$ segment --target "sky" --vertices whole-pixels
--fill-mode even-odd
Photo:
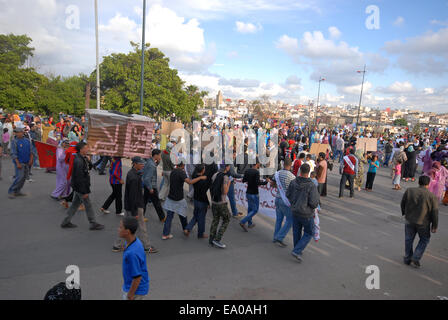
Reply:
[[[363,101],[364,106],[375,108],[404,108],[448,113],[448,0],[412,1],[390,0],[208,0],[147,0],[146,17],[146,41],[157,47],[170,58],[170,66],[179,70],[180,77],[188,84],[196,85],[213,97],[221,90],[225,98],[240,99],[257,99],[266,94],[274,101],[278,100],[293,104],[306,104],[317,99],[319,78],[325,78],[321,83],[320,104],[332,105],[359,104],[362,74],[357,72],[366,66]],[[95,37],[94,0],[0,0],[0,33],[28,34],[32,39],[36,54],[30,62],[41,73],[67,76],[82,73],[90,74],[95,68]],[[99,44],[101,57],[116,52],[128,53],[131,49],[130,41],[141,42],[143,0],[98,0],[99,18]]]

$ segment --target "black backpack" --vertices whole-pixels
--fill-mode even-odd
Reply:
[[[211,197],[213,202],[221,202],[222,200],[222,187],[224,179],[225,173],[221,172],[218,172],[216,177],[210,187],[210,191]]]

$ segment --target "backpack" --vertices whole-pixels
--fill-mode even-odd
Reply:
[[[222,200],[222,187],[224,179],[225,173],[221,172],[219,172],[216,177],[214,181],[212,183],[210,187],[210,191],[211,197],[213,202],[221,202]]]

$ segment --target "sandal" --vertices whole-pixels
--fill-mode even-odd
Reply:
[[[162,235],[162,240],[168,240],[173,238],[173,235],[169,234],[171,235],[163,236]]]

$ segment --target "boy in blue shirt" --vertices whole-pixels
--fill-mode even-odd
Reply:
[[[33,157],[32,148],[30,140],[24,137],[24,127],[17,127],[15,130],[16,136],[11,142],[11,157],[13,162],[15,166],[15,179],[12,184],[8,191],[9,198],[12,199],[18,196],[25,196],[26,194],[22,193],[21,190],[29,173],[30,166],[33,164]]]
[[[125,239],[127,245],[123,254],[123,262],[122,267],[124,283],[122,288],[123,294],[123,300],[143,300],[149,291],[149,277],[147,267],[146,254],[142,243],[136,236],[135,234],[138,228],[138,220],[134,217],[124,217],[120,223],[119,230],[119,237]]]

